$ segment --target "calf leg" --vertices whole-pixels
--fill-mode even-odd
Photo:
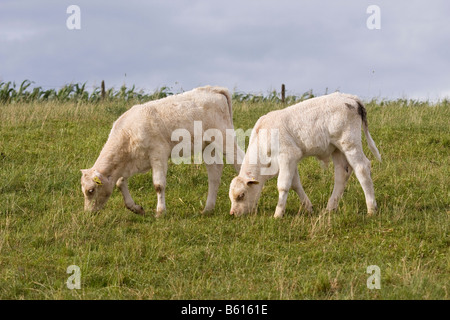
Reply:
[[[244,156],[245,158],[245,153],[238,145],[236,139],[235,141],[235,148],[233,165],[235,169],[235,170],[238,174],[240,171],[241,166],[243,162]]]
[[[328,202],[326,209],[329,211],[336,210],[339,201],[342,196],[347,182],[352,173],[352,169],[347,160],[345,156],[340,150],[336,149],[332,154],[332,159],[333,159],[335,175],[334,178],[335,179],[334,188],[331,196]]]
[[[144,215],[145,213],[144,208],[143,210],[142,206],[136,205],[130,194],[128,187],[128,181],[126,178],[122,177],[117,181],[116,186],[118,187],[122,194],[126,207],[131,211],[137,214]]]
[[[302,187],[299,175],[298,170],[297,170],[292,180],[292,184],[291,188],[297,193],[300,199],[302,205],[307,211],[311,213],[313,208],[311,202],[308,197],[304,191],[303,187]],[[300,207],[299,211],[299,213],[301,209]]]
[[[370,215],[376,212],[377,208],[376,200],[375,199],[373,183],[371,178],[370,161],[366,157],[363,152],[361,146],[355,148],[345,152],[345,156],[355,172],[355,174],[361,185],[365,195],[368,214]]]
[[[220,184],[222,171],[224,164],[218,164],[214,163],[212,164],[207,164],[206,166],[208,174],[208,192],[206,204],[203,212],[207,212],[213,210],[215,206],[217,195]]]
[[[281,218],[283,215],[285,210],[288,193],[291,187],[294,175],[297,170],[296,162],[289,159],[287,155],[279,155],[279,174],[277,182],[277,186],[279,194],[279,198],[274,216],[276,218]]]
[[[157,195],[157,202],[156,217],[160,217],[164,214],[166,210],[165,199],[166,177],[167,171],[168,166],[167,161],[161,160],[156,161],[152,162],[152,174],[153,182]]]
[[[241,165],[245,156],[245,152],[239,147],[234,130],[231,133],[228,128],[233,128],[232,124],[227,128],[222,130],[222,133],[225,133],[226,137],[226,141],[223,146],[224,154],[225,152],[226,160],[227,164],[232,164],[238,174],[240,171]]]

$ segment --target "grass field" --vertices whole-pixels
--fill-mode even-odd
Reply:
[[[78,102],[31,102],[0,105],[0,299],[449,299],[450,283],[449,193],[450,175],[450,107],[447,101],[435,105],[400,101],[367,104],[369,128],[383,158],[383,163],[378,163],[365,147],[365,152],[372,161],[372,173],[379,210],[377,215],[367,218],[363,191],[353,174],[336,213],[323,212],[333,187],[333,168],[324,171],[315,159],[307,159],[298,165],[303,185],[315,208],[314,214],[297,213],[299,201],[294,192],[290,193],[285,217],[279,221],[272,218],[277,200],[276,181],[271,179],[265,186],[257,214],[237,219],[229,216],[228,186],[235,173],[230,164],[225,167],[215,212],[205,215],[200,214],[206,200],[207,186],[206,168],[201,165],[171,165],[168,172],[167,215],[155,220],[156,197],[150,172],[130,179],[130,191],[137,203],[143,205],[148,214],[142,218],[125,209],[121,195],[116,190],[103,211],[95,215],[83,212],[83,196],[80,189],[80,169],[92,167],[108,135],[113,121],[132,104],[118,101],[102,103]],[[250,129],[260,115],[284,106],[270,102],[234,102],[234,128]],[[381,273],[381,289],[368,290],[366,268],[371,265],[379,266]],[[81,289],[68,290],[66,284],[70,264],[81,268]]]

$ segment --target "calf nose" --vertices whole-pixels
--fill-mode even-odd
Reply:
[[[232,210],[230,210],[230,215],[234,215],[234,211]]]

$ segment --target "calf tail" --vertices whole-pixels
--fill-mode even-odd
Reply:
[[[357,100],[358,106],[358,113],[361,117],[362,121],[362,125],[364,133],[365,134],[369,149],[377,159],[377,160],[381,162],[381,156],[376,146],[374,141],[371,136],[369,132],[367,118],[367,113],[365,108],[361,101]]]

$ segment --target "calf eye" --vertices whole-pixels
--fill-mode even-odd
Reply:
[[[244,198],[245,194],[246,193],[241,193],[237,198],[238,201],[242,200]]]
[[[94,190],[95,189],[89,189],[88,192],[89,194],[93,194]]]

